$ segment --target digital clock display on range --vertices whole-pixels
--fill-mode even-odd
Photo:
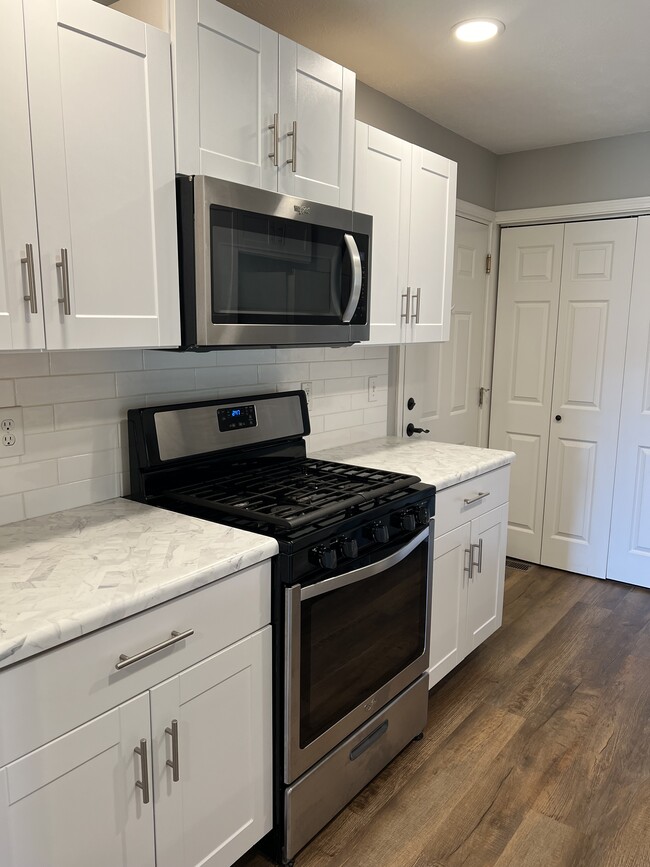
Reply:
[[[257,423],[254,404],[234,407],[218,408],[217,413],[218,428],[221,432],[230,431],[251,427],[255,427]]]

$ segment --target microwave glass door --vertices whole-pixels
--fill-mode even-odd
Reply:
[[[214,323],[261,324],[340,324],[352,289],[352,266],[346,248],[344,231],[294,220],[213,205],[210,209],[212,318]]]

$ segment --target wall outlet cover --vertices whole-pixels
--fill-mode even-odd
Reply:
[[[25,447],[23,413],[22,407],[0,407],[0,464],[3,459],[23,455],[25,451]]]

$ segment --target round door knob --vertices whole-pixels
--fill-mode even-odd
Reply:
[[[556,422],[560,422],[562,420],[562,416],[560,414],[556,414],[558,415],[555,415],[555,420]]]

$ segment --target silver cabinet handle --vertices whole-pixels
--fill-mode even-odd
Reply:
[[[473,565],[472,560],[472,556],[471,545],[469,549],[464,549],[464,560],[463,573],[467,575],[468,579],[472,579],[472,567]]]
[[[352,264],[353,274],[352,288],[350,298],[342,317],[343,323],[350,323],[359,304],[362,286],[362,264],[357,244],[355,239],[352,235],[345,233],[344,239],[349,256]]]
[[[411,287],[407,285],[407,290],[405,294],[402,295],[402,299],[406,299],[405,312],[401,314],[401,319],[404,319],[406,324],[408,325],[410,321],[411,294]]]
[[[172,778],[174,782],[179,782],[179,752],[178,729],[178,721],[174,718],[171,722],[171,727],[165,727],[165,733],[171,736],[172,758],[166,761],[166,766],[169,766],[172,770]]]
[[[483,546],[483,542],[482,538],[479,538],[479,543],[471,545],[472,552],[471,567],[471,577],[473,577],[473,568],[476,567],[479,574],[483,573],[482,572]],[[476,549],[478,553],[478,557],[475,562],[473,555],[474,549]]]
[[[292,137],[292,154],[291,158],[287,160],[287,164],[291,164],[292,168],[292,173],[297,171],[296,165],[297,161],[297,121],[294,120],[292,124],[292,130],[287,132],[287,136]]]
[[[485,498],[490,495],[490,492],[480,492],[473,497],[464,499],[464,504],[469,505],[474,503],[480,500]]]
[[[416,292],[412,299],[415,303],[415,312],[412,313],[412,318],[416,324],[419,324],[420,318],[421,292],[421,287],[417,287]]]
[[[278,167],[278,149],[279,135],[278,114],[277,111],[274,115],[273,123],[268,126],[268,129],[273,131],[273,152],[268,154],[268,157],[272,159],[274,167]]]
[[[31,314],[38,314],[36,291],[33,250],[33,244],[26,243],[25,248],[26,252],[26,256],[21,259],[21,263],[27,265],[28,294],[23,296],[25,301],[29,301],[30,307]]]
[[[69,269],[68,260],[68,252],[66,248],[61,248],[61,261],[56,263],[56,267],[61,269],[63,296],[58,299],[59,304],[63,304],[63,309],[64,315],[71,315],[70,296]]]
[[[147,743],[146,739],[141,739],[139,747],[134,748],[134,753],[140,756],[141,770],[142,781],[136,780],[135,787],[142,789],[142,796],[143,804],[148,804],[150,800],[149,777],[148,762]]]
[[[141,660],[156,653],[193,635],[195,630],[190,629],[183,632],[171,631],[171,637],[163,641],[158,644],[131,656],[125,654],[121,654],[118,661],[115,666],[118,671]]]

